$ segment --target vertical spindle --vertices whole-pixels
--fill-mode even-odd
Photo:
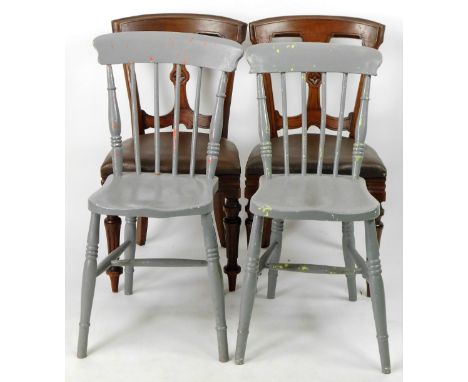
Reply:
[[[364,142],[366,137],[367,130],[367,126],[368,106],[369,100],[370,82],[371,78],[370,75],[366,75],[364,79],[364,84],[361,99],[355,134],[355,142],[353,146],[353,160],[352,175],[354,179],[358,179],[359,177],[361,167],[364,156],[365,144]]]
[[[159,103],[159,80],[158,67],[158,63],[155,63],[154,66],[154,142],[155,164],[155,174],[160,174],[160,126]]]
[[[342,86],[339,115],[338,128],[336,140],[334,160],[333,175],[335,178],[338,174],[341,146],[342,134],[344,122],[344,115],[346,95],[347,83],[348,74],[343,72],[342,82]]]
[[[131,62],[130,67],[131,94],[131,105],[132,125],[134,145],[134,149],[135,165],[137,174],[141,174],[141,159],[140,155],[139,134],[138,112],[137,103],[136,78],[135,68],[135,64]]]
[[[178,171],[178,162],[179,140],[179,128],[180,106],[180,96],[181,74],[181,65],[177,63],[176,68],[176,73],[175,96],[174,110],[173,129],[173,145],[172,168],[172,175],[177,175]]]
[[[306,73],[301,73],[301,93],[302,127],[302,138],[301,161],[301,174],[306,176],[307,170],[307,143],[308,139],[307,134],[308,129],[307,110],[307,92]]]
[[[325,140],[326,118],[326,85],[327,73],[322,73],[321,97],[321,118],[320,131],[319,150],[318,157],[317,174],[320,175],[322,174],[323,162],[324,150]]]
[[[288,130],[288,122],[287,101],[286,78],[285,73],[281,73],[281,82],[282,104],[282,109],[283,131],[283,140],[284,162],[284,174],[289,175],[289,153]]]
[[[196,162],[196,152],[198,129],[198,122],[199,112],[200,96],[202,76],[202,68],[198,66],[197,70],[197,74],[196,95],[195,100],[193,121],[192,134],[191,150],[190,169],[190,176],[194,176],[195,172]]]
[[[214,178],[219,155],[221,134],[223,125],[224,103],[226,95],[227,73],[222,71],[219,83],[218,90],[216,96],[216,102],[210,125],[209,143],[207,149],[206,168],[207,178]]]
[[[272,177],[272,147],[270,139],[270,130],[267,111],[265,93],[263,83],[263,78],[262,74],[257,74],[257,89],[258,111],[258,121],[260,141],[260,149],[262,160],[263,165],[264,175],[267,179]]]
[[[122,149],[121,126],[120,116],[118,104],[116,96],[116,89],[114,81],[112,66],[110,65],[106,65],[107,73],[108,106],[108,114],[109,128],[111,136],[112,160],[113,172],[114,176],[120,176],[122,173]]]

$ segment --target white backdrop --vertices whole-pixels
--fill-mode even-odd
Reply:
[[[370,301],[362,296],[356,304],[346,302],[346,281],[324,276],[281,275],[278,285],[278,297],[273,302],[265,299],[265,282],[260,279],[258,300],[254,312],[252,330],[244,367],[216,364],[214,332],[208,302],[200,307],[206,293],[205,273],[184,270],[171,273],[150,269],[135,272],[135,296],[111,295],[108,280],[103,277],[98,280],[90,337],[90,356],[79,362],[74,357],[76,344],[80,280],[88,220],[86,199],[100,184],[99,167],[109,147],[105,70],[98,63],[92,40],[97,35],[110,32],[112,19],[138,14],[172,12],[203,13],[227,16],[247,22],[272,16],[302,14],[344,15],[371,19],[386,25],[385,39],[380,49],[385,60],[372,84],[367,142],[377,150],[388,169],[387,194],[381,252],[387,289],[391,348],[394,373],[387,380],[400,380],[402,364],[401,350],[402,172],[402,25],[398,17],[349,6],[335,6],[288,0],[287,5],[262,1],[238,1],[233,3],[201,1],[194,2],[180,1],[168,5],[145,1],[134,4],[116,1],[109,8],[76,6],[70,10],[66,49],[66,283],[67,290],[66,325],[67,379],[72,380],[113,380],[140,372],[139,380],[153,379],[168,380],[253,380],[267,377],[269,366],[276,365],[270,380],[283,380],[288,376],[315,375],[321,380],[337,380],[346,375],[349,380],[376,380],[380,378]],[[293,257],[304,261],[342,264],[339,252],[340,227],[329,223],[295,223],[286,225],[284,255]],[[256,120],[255,78],[248,74],[247,63],[242,59],[238,67],[233,93],[228,136],[238,147],[243,168],[251,149],[258,141]],[[137,256],[151,256],[162,253],[166,256],[183,256],[187,252],[203,254],[198,221],[191,219],[172,219],[164,222],[150,221],[147,245],[137,252]],[[234,349],[240,291],[226,296],[231,356]],[[121,71],[115,70],[123,123],[123,136],[130,136],[127,102]],[[239,261],[243,267],[246,251],[244,225],[241,226]],[[359,227],[356,233],[359,247],[363,250],[362,231]],[[105,237],[102,229],[100,256],[106,252]],[[202,105],[202,111],[211,112],[211,104]],[[171,97],[161,108],[168,110]],[[290,114],[300,110],[291,106]],[[250,45],[248,35],[244,46]],[[219,252],[224,261],[225,251]],[[242,287],[242,277],[237,283]]]

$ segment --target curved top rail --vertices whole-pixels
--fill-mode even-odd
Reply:
[[[330,72],[349,73],[369,75],[376,75],[379,67],[382,61],[382,55],[378,50],[361,46],[342,45],[330,43],[292,42],[279,42],[275,43],[265,43],[254,45],[248,48],[246,52],[246,58],[250,66],[250,73],[270,73],[293,72]]]
[[[190,33],[147,31],[137,31],[105,34],[95,38],[93,44],[98,52],[98,63],[104,64],[147,63],[171,63],[196,66],[228,72],[234,71],[243,53],[241,45],[233,41],[216,37]]]

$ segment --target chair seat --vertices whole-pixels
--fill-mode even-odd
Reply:
[[[366,179],[377,178],[386,178],[387,171],[382,161],[374,149],[370,146],[366,145],[360,176]],[[294,134],[289,136],[289,149],[290,173],[301,173],[301,135]],[[341,155],[339,169],[339,174],[346,175],[351,175],[352,171],[352,148],[355,140],[343,137],[341,147]],[[283,137],[271,138],[272,148],[272,172],[278,174],[284,173],[283,141]],[[332,135],[326,135],[323,161],[323,173],[330,174],[333,172],[333,166],[336,137]],[[308,173],[315,173],[317,168],[317,157],[319,142],[319,134],[308,134],[308,158],[307,169]],[[260,153],[259,144],[251,152],[246,165],[246,175],[263,175],[263,168]]]
[[[220,144],[220,150],[216,173],[217,176],[224,175],[240,175],[241,171],[241,167],[237,147],[230,141],[221,137]],[[139,139],[140,143],[141,165],[142,172],[154,172],[154,133],[140,135]],[[179,132],[179,151],[178,172],[182,174],[189,174],[190,164],[191,132]],[[166,173],[171,173],[172,169],[172,132],[161,132],[161,151],[160,164],[161,172]],[[206,174],[206,160],[207,146],[209,139],[209,134],[199,132],[197,139],[196,162],[196,174]],[[124,141],[122,145],[123,149],[123,172],[135,172],[133,139],[131,138]],[[106,157],[101,167],[101,178],[105,179],[113,172],[110,152]]]
[[[150,173],[124,173],[121,177],[109,176],[102,187],[89,197],[88,203],[89,211],[105,215],[127,216],[136,217],[140,216],[153,217],[168,217],[206,214],[212,211],[212,205],[213,195],[219,185],[216,177],[212,180],[208,179],[205,174],[196,176],[163,174],[157,175]]]
[[[309,174],[305,176],[299,175],[276,175],[268,180],[262,175],[259,188],[251,200],[251,210],[253,214],[266,217],[282,219],[302,219],[340,221],[357,221],[374,219],[379,215],[380,209],[379,203],[367,190],[364,179],[353,180],[350,176],[338,176]]]

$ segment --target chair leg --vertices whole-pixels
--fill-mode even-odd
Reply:
[[[376,228],[377,232],[377,239],[380,247],[380,245],[381,238],[383,231],[384,225],[381,219],[384,213],[384,208],[383,210],[382,205],[380,202],[380,215],[376,218],[375,223]],[[370,298],[371,294],[370,287],[368,282],[366,282],[367,289],[366,292],[366,296]]]
[[[145,245],[147,236],[148,221],[148,217],[139,217],[137,221],[136,240],[136,245],[137,243],[140,247],[141,246]]]
[[[268,218],[264,218],[263,221],[264,221],[263,234],[261,244],[261,248],[266,248],[270,246],[270,241],[271,229],[272,219]],[[247,233],[247,245],[249,245],[252,224],[254,216],[250,210],[250,198],[248,198],[245,210],[247,214],[247,218],[245,220],[246,229]]]
[[[215,193],[213,203],[213,207],[215,219],[216,227],[218,235],[219,242],[222,247],[226,247],[226,235],[223,220],[224,222],[225,215],[223,207],[224,203],[224,195],[219,191]]]
[[[247,219],[246,217],[245,222],[247,237],[247,246],[249,245],[251,232],[252,225],[253,219],[253,215],[250,210],[250,198],[247,198],[247,203],[245,207],[245,211],[247,215]]]
[[[216,318],[216,326],[218,345],[219,362],[227,362],[229,359],[227,337],[227,330],[225,312],[224,291],[222,273],[219,261],[218,245],[216,238],[216,233],[213,224],[213,220],[211,214],[207,214],[201,216],[202,228],[203,226],[204,239],[207,262],[209,284],[211,296],[214,307]]]
[[[105,227],[107,240],[108,253],[110,253],[120,245],[120,235],[121,221],[120,217],[116,216],[107,216],[104,220]],[[119,280],[120,276],[123,272],[123,268],[119,266],[111,266],[106,272],[110,278],[111,284],[112,292],[116,293],[118,292]]]
[[[91,212],[91,219],[88,234],[85,259],[82,278],[81,301],[81,309],[79,327],[79,331],[77,355],[78,358],[85,358],[87,355],[88,335],[89,333],[90,319],[93,301],[96,281],[97,259],[98,252],[99,234],[100,215]]]
[[[269,262],[272,263],[278,263],[280,259],[282,246],[282,241],[283,227],[284,221],[279,219],[273,219],[272,223],[272,227],[270,239],[270,245],[277,244],[273,252],[270,257]],[[278,270],[274,270],[270,268],[268,274],[268,283],[267,298],[271,299],[275,298],[275,294],[278,274]]]
[[[240,273],[241,269],[237,262],[238,254],[239,232],[240,230],[241,220],[239,217],[239,213],[241,209],[241,205],[239,203],[237,198],[228,196],[224,206],[225,216],[224,221],[226,237],[226,245],[227,265],[223,268],[228,277],[229,291],[235,291],[237,275]]]
[[[389,350],[387,327],[385,300],[384,286],[381,273],[381,264],[379,256],[379,247],[375,224],[373,220],[365,221],[365,230],[368,273],[369,275],[368,279],[372,293],[371,298],[374,317],[377,334],[377,338],[380,356],[382,372],[386,374],[391,373]]]
[[[252,232],[252,240],[249,245],[248,250],[248,256],[242,291],[239,322],[235,358],[235,363],[239,365],[244,363],[244,359],[249,328],[257,286],[257,278],[259,263],[260,248],[263,226],[263,217],[255,216],[253,221]]]
[[[349,250],[355,249],[354,226],[354,222],[342,222],[342,246],[345,265],[346,268],[355,269],[355,263]],[[356,274],[346,274],[348,290],[349,301],[356,301],[357,299]]]
[[[135,258],[136,242],[136,217],[126,217],[125,222],[124,241],[132,241],[132,244],[125,250],[124,257],[127,260],[132,260]],[[133,279],[134,267],[130,265],[125,266],[124,279],[124,291],[125,295],[133,295]]]

